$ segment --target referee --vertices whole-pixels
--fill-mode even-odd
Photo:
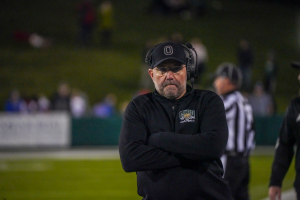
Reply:
[[[296,144],[296,153],[295,162],[296,176],[295,180],[294,185],[297,195],[297,200],[300,200],[300,97],[298,96],[291,101],[286,112],[280,131],[278,140],[276,146],[275,157],[272,166],[272,170],[269,187],[269,196],[270,200],[274,200],[281,199],[281,188],[284,177],[287,172],[292,160],[294,156],[294,147]],[[291,63],[293,68],[300,69],[300,63]],[[300,73],[297,78],[300,82]]]
[[[214,82],[214,86],[217,92],[221,97],[224,103],[229,133],[228,141],[224,155],[221,158],[225,172],[224,177],[229,183],[232,194],[235,200],[249,200],[248,188],[250,177],[249,157],[251,150],[255,147],[254,140],[254,125],[252,109],[246,98],[237,90],[241,87],[242,77],[240,70],[234,65],[230,63],[223,63],[218,67]]]

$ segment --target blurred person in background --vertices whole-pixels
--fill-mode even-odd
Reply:
[[[33,47],[37,49],[44,49],[49,47],[52,46],[53,40],[53,38],[51,38],[43,36],[42,35],[35,32],[30,32],[26,30],[25,30],[18,29],[13,32],[13,37],[16,42],[23,43],[28,43]]]
[[[254,61],[254,54],[251,46],[248,40],[243,39],[239,42],[239,46],[237,52],[237,60],[238,58],[237,64],[241,71],[243,79],[242,83],[242,87],[241,89],[246,92],[250,92],[252,85],[252,73]]]
[[[272,97],[271,95],[265,92],[264,87],[261,81],[257,81],[255,85],[254,86],[253,91],[248,97],[249,103],[251,104],[254,116],[263,116],[261,117],[269,116],[273,115],[275,111],[274,108]]]
[[[71,113],[73,117],[78,118],[82,117],[86,115],[87,107],[87,102],[85,96],[82,92],[77,89],[73,89],[71,94],[70,101],[70,107]]]
[[[78,6],[77,4],[76,10],[78,18],[79,28],[80,28],[79,37],[81,47],[85,48],[89,47],[91,42],[93,38],[93,33],[96,21],[96,12],[92,0],[82,0],[82,1]]]
[[[53,39],[48,37],[43,36],[37,33],[31,33],[28,38],[29,44],[33,47],[39,49],[43,49],[47,48],[51,46],[53,42]]]
[[[119,152],[123,169],[127,172],[136,172],[137,176],[138,194],[145,200],[182,200],[186,199],[193,200],[210,200],[214,199],[223,200],[233,200],[228,183],[222,178],[223,170],[220,158],[225,149],[228,135],[228,131],[223,103],[220,97],[211,91],[194,89],[186,83],[190,79],[192,83],[196,73],[189,73],[194,66],[195,61],[190,48],[174,42],[165,42],[157,45],[149,51],[146,57],[146,61],[150,68],[148,72],[153,81],[155,88],[153,92],[138,96],[129,102],[124,114],[119,140]]]
[[[93,112],[94,116],[103,118],[107,118],[111,117],[116,114],[115,106],[117,101],[117,98],[115,94],[113,93],[108,93],[102,101],[94,105],[93,110]]]
[[[25,96],[24,98],[26,105],[26,112],[29,113],[37,113],[38,111],[37,95],[34,94],[34,95]]]
[[[275,51],[273,50],[269,50],[267,53],[267,57],[265,65],[264,76],[264,83],[265,91],[273,95],[275,93],[276,87],[276,82],[278,67],[277,63],[275,59]]]
[[[254,140],[255,133],[254,128],[254,121],[251,107],[246,98],[245,99],[239,91],[239,89],[242,83],[242,75],[239,69],[233,63],[222,63],[217,69],[214,84],[217,94],[219,94],[224,103],[229,133],[228,141],[225,152],[221,159],[225,172],[224,177],[229,183],[234,200],[249,200],[249,193],[250,171],[249,156],[255,145]]]
[[[97,18],[99,32],[101,37],[101,45],[106,48],[111,46],[112,44],[112,39],[114,23],[114,11],[112,3],[110,0],[104,0],[100,5],[97,10],[98,20]]]
[[[295,164],[296,177],[295,178],[294,186],[297,196],[297,200],[300,200],[300,97],[299,95],[291,101],[287,109],[282,123],[277,142],[276,147],[274,159],[272,166],[272,169],[269,186],[269,196],[270,200],[276,200],[281,199],[281,189],[283,180],[291,164],[292,160],[294,156],[294,149],[296,149]],[[293,68],[300,70],[300,62],[291,63]],[[298,71],[298,80],[300,83],[300,74]]]
[[[22,112],[26,112],[26,103],[20,95],[19,91],[16,89],[12,90],[11,92],[8,100],[6,101],[4,110],[7,112],[17,113]]]
[[[70,112],[70,96],[71,96],[70,92],[70,88],[67,82],[63,82],[59,83],[57,90],[52,96],[51,99],[51,110],[60,111],[65,111]]]
[[[192,38],[191,43],[195,50],[197,54],[197,56],[195,54],[195,57],[197,57],[197,71],[198,76],[196,80],[195,79],[195,84],[199,87],[200,84],[202,80],[201,80],[205,71],[207,66],[208,56],[207,49],[200,39],[201,38],[195,37],[196,38]]]
[[[38,98],[37,100],[39,112],[48,112],[50,110],[51,106],[50,100],[49,100],[47,96],[41,93]]]

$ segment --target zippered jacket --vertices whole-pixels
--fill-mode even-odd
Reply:
[[[223,171],[220,158],[224,152],[228,137],[228,131],[223,102],[219,96],[211,91],[199,90],[192,90],[190,86],[187,86],[187,92],[183,97],[178,100],[170,100],[155,92],[139,96],[132,100],[128,105],[125,112],[119,140],[119,148],[120,156],[123,168],[126,172],[137,172],[138,194],[146,200],[232,200],[228,184],[222,177]]]

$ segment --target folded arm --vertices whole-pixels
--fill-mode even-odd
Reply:
[[[123,168],[126,172],[141,171],[153,170],[164,169],[173,167],[180,166],[180,161],[175,154],[166,151],[153,146],[147,146],[147,129],[145,124],[139,114],[133,102],[131,102],[128,106],[125,112],[123,122],[119,139],[119,150],[121,161]]]
[[[149,138],[149,145],[151,145],[173,153],[178,154],[186,158],[196,160],[212,160],[220,158],[224,152],[226,145],[228,137],[228,130],[224,108],[223,102],[218,95],[214,95],[209,99],[208,99],[206,104],[201,117],[201,121],[195,122],[196,123],[200,123],[201,128],[199,133],[193,134],[194,133],[181,134],[169,132],[163,132],[152,134]]]

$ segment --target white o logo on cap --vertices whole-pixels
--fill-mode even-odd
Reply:
[[[172,55],[173,53],[173,47],[171,46],[165,46],[164,49],[164,54],[167,55]]]

